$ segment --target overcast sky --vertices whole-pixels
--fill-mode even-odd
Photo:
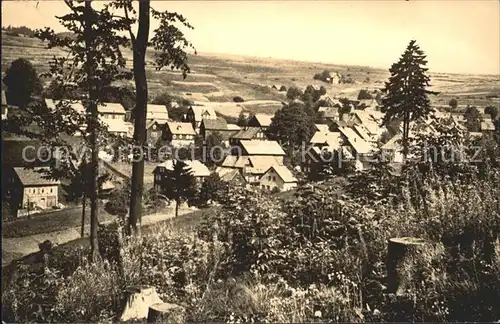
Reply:
[[[185,32],[199,52],[226,53],[353,65],[364,65],[387,68],[398,59],[411,39],[415,39],[428,56],[428,67],[435,72],[500,74],[500,0],[444,0],[338,1],[152,1],[152,7],[158,10],[176,11],[186,16],[196,30]],[[2,25],[25,26],[36,28],[47,26],[62,31],[55,16],[68,12],[62,1],[41,1],[36,8],[36,1],[2,1]]]

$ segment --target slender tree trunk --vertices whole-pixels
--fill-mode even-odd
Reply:
[[[82,200],[82,207],[81,224],[81,237],[83,238],[85,233],[84,232],[85,220],[86,202],[86,196],[84,192]]]
[[[149,38],[150,16],[150,0],[144,0],[139,2],[139,9],[138,30],[137,37],[133,43],[133,58],[134,76],[136,91],[136,97],[134,131],[134,143],[142,148],[145,146],[146,138],[146,131],[145,127],[147,110],[148,92],[145,65],[145,57]],[[130,233],[140,234],[137,224],[141,217],[142,196],[144,188],[144,155],[138,156],[143,150],[139,150],[136,154],[133,164],[132,171],[132,181],[129,225],[128,232]]]
[[[92,29],[93,22],[92,19],[93,14],[91,5],[92,0],[85,1],[85,27],[84,32],[86,51],[86,63],[88,83],[88,96],[90,115],[89,129],[90,133],[91,161],[90,184],[90,226],[91,260],[94,261],[98,259],[98,253],[99,253],[97,236],[98,222],[98,175],[99,171],[98,166],[97,129],[98,122],[97,99],[97,93],[96,84],[94,78],[94,67],[95,63],[94,58],[93,45],[94,37]]]
[[[179,202],[180,204],[179,199],[175,199],[176,204],[175,205],[175,217],[179,216],[178,215],[179,205]]]

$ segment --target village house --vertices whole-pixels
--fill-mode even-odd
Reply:
[[[246,182],[250,184],[257,185],[259,181],[262,176],[271,166],[276,165],[283,165],[283,161],[282,157],[276,156],[257,155],[247,156],[242,156],[230,155],[225,158],[220,168],[219,172],[226,172],[228,171],[223,169],[237,169],[243,176]]]
[[[149,104],[148,102],[147,107],[147,117],[146,117],[148,121],[153,121],[153,120],[162,125],[169,121],[169,116],[167,108],[163,105],[161,105]]]
[[[151,120],[146,123],[146,140],[149,146],[156,146],[157,142],[162,138],[162,129],[163,125],[162,125],[158,122],[155,120]]]
[[[227,132],[227,123],[225,119],[219,117],[215,119],[203,119],[200,124],[198,133],[201,135],[204,140],[210,135],[216,132],[220,133],[221,134],[225,132]]]
[[[324,130],[322,131],[316,131],[315,133],[309,142],[310,145],[315,146],[322,148],[322,147],[327,146],[333,149],[338,149],[340,146],[340,134],[337,132],[330,132],[329,130],[325,131]]]
[[[188,122],[167,122],[165,125],[164,132],[163,136],[166,141],[171,143],[171,145],[175,147],[179,147],[188,146],[194,144],[194,140],[196,135],[197,135],[194,129],[192,124]]]
[[[355,161],[355,165],[356,169],[361,170],[369,169],[371,166],[371,162],[373,162],[373,156],[375,152],[376,148],[373,144],[366,141],[357,134],[352,128],[344,127],[340,127],[339,129],[343,143],[342,144],[342,155],[343,153],[342,159],[352,159]]]
[[[203,119],[217,119],[217,116],[213,107],[205,106],[193,106],[188,109],[188,110],[185,117],[185,122],[193,123],[192,124],[194,129],[198,129]]]
[[[232,147],[233,146],[239,145],[239,141],[242,140],[268,140],[268,139],[263,130],[259,127],[246,127],[245,129],[241,129],[230,137],[229,139],[229,143]]]
[[[133,137],[134,128],[133,124],[130,123],[120,119],[106,119],[102,120],[103,124],[108,127],[108,132],[111,134],[122,137],[126,137],[130,138]]]
[[[261,114],[256,114],[250,118],[247,122],[247,127],[258,127],[260,128],[264,131],[271,125],[273,116],[275,115]]]
[[[244,140],[239,141],[239,146],[233,148],[232,155],[226,157],[221,166],[224,168],[239,169],[248,183],[253,184],[257,184],[261,176],[273,165],[283,165],[283,159],[286,154],[281,147],[276,141]]]
[[[85,113],[85,108],[81,102],[80,101],[76,102],[69,101],[65,101],[64,104],[69,104],[67,105],[73,109],[73,110],[79,114],[84,115]],[[57,106],[60,102],[60,100],[56,100],[48,98],[44,99],[44,100],[47,107],[50,111],[55,111],[57,108]]]
[[[235,154],[234,155],[253,156],[251,155],[268,156],[273,156],[282,159],[286,155],[285,153],[277,141],[271,141],[249,140],[240,140],[237,147],[233,147]]]
[[[204,164],[197,160],[182,160],[186,165],[185,170],[189,170],[191,174],[195,179],[196,183],[198,186],[202,184],[205,178],[210,177],[210,172],[208,168]],[[154,187],[157,192],[162,192],[162,185],[166,176],[168,171],[172,171],[174,168],[174,160],[168,160],[164,162],[156,166],[157,167],[153,170],[154,178]]]
[[[337,107],[329,107],[323,106],[325,107],[319,107],[318,109],[318,113],[322,113],[325,118],[325,119],[334,120],[339,120],[339,108]]]
[[[243,185],[243,186],[247,184],[245,179],[239,169],[230,168],[218,167],[215,172],[218,174],[221,180],[226,182],[232,185]]]
[[[14,167],[9,180],[8,189],[6,196],[10,201],[11,207],[18,212],[18,216],[24,213],[24,210],[46,209],[58,206],[58,189],[60,182],[52,179],[48,179],[42,172],[44,168],[27,169],[20,167]]]
[[[125,121],[126,119],[126,112],[123,106],[119,103],[105,103],[98,105],[98,112],[100,117],[102,121],[111,120],[118,120]]]
[[[287,167],[279,165],[272,166],[264,173],[259,182],[261,188],[269,191],[278,189],[280,191],[287,191],[296,188],[298,181],[292,173]]]

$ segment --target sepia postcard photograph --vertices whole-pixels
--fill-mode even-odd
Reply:
[[[1,0],[1,109],[2,323],[252,323],[479,322],[500,323],[500,2],[496,0],[225,0]]]

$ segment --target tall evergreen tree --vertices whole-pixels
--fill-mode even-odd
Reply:
[[[194,197],[196,193],[196,182],[191,170],[182,160],[176,160],[173,165],[173,170],[167,170],[160,184],[162,192],[167,198],[175,201],[175,216],[177,217],[180,203]]]
[[[427,118],[432,111],[428,94],[436,94],[438,93],[426,90],[426,87],[430,85],[430,77],[425,73],[429,70],[426,67],[427,62],[425,53],[420,49],[415,40],[412,40],[401,57],[398,62],[394,63],[389,70],[391,75],[383,90],[384,96],[381,101],[381,111],[385,113],[383,121],[383,125],[388,125],[394,118],[402,118],[403,124],[403,135],[402,133],[404,157],[408,154],[410,123],[421,118]]]

